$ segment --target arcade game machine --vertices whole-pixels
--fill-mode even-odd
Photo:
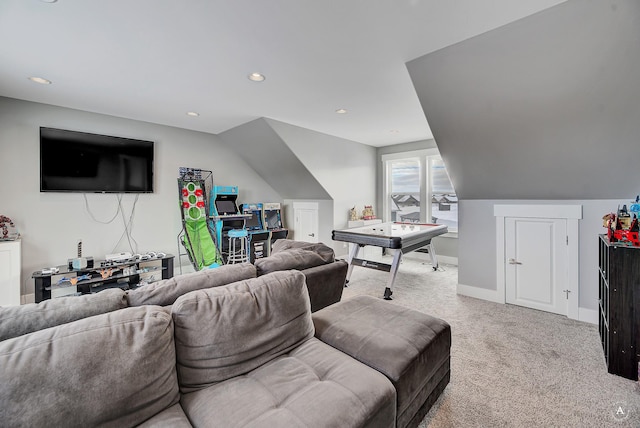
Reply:
[[[245,220],[251,216],[240,213],[236,203],[238,196],[238,186],[212,186],[210,202],[211,222],[215,235],[216,242],[222,254],[223,260],[227,261],[229,254],[229,231],[246,231],[245,226]]]
[[[252,263],[257,259],[267,257],[270,252],[270,240],[271,234],[264,225],[264,218],[263,203],[253,203],[251,204],[242,204],[241,207],[242,213],[250,215],[250,217],[246,219],[246,228],[249,235],[249,254],[250,262]]]
[[[281,203],[264,203],[264,215],[266,228],[271,232],[269,251],[272,247],[274,242],[280,239],[286,239],[288,235],[288,229],[284,228],[283,225],[281,211]]]
[[[182,229],[178,235],[178,257],[187,255],[195,270],[198,271],[207,267],[216,267],[222,264],[222,259],[213,239],[213,232],[209,227],[207,207],[206,188],[206,181],[212,178],[212,171],[181,167],[179,171],[178,186],[180,201]],[[208,173],[203,180],[202,171]],[[186,254],[181,250],[184,246]]]

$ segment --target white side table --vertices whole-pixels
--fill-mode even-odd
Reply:
[[[0,241],[0,306],[11,306],[20,305],[21,289],[21,239],[11,241]]]

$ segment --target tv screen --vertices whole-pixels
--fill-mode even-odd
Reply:
[[[153,192],[153,168],[154,142],[50,128],[40,127],[40,192],[47,192],[148,193]]]

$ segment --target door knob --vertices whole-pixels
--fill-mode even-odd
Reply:
[[[511,258],[508,260],[509,264],[516,265],[522,265],[522,263],[518,261],[513,258]]]
[[[314,233],[312,233],[307,236],[314,237],[315,237],[315,234]]]

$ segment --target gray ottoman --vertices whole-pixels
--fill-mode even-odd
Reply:
[[[313,314],[313,319],[317,338],[388,376],[397,391],[397,428],[416,427],[424,417],[449,382],[450,378],[450,360],[451,332],[449,324],[440,319],[369,296],[358,296],[329,306]]]

